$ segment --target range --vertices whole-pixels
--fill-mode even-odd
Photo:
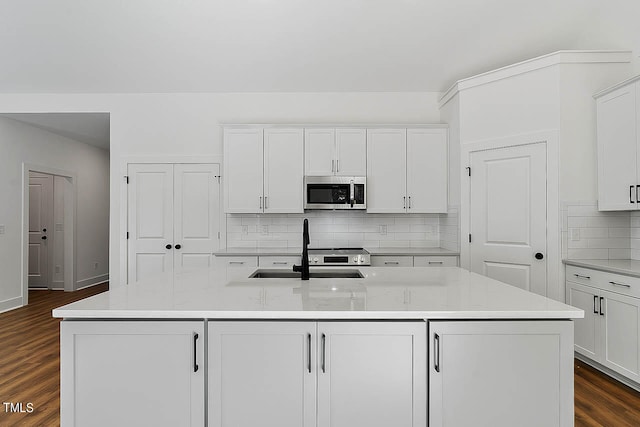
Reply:
[[[343,265],[350,266],[354,265],[365,266],[370,266],[370,253],[363,248],[309,248],[308,251],[309,264],[316,266],[327,265],[338,266]]]

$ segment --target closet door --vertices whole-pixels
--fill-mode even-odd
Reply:
[[[173,164],[129,164],[128,169],[129,182],[128,189],[128,230],[129,234],[128,255],[128,284],[165,272],[171,272],[173,268]]]
[[[174,267],[177,272],[198,268],[205,268],[211,266],[212,260],[212,253],[219,248],[219,199],[220,185],[218,164],[175,164],[174,169]]]

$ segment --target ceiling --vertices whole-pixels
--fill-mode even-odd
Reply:
[[[110,115],[107,113],[15,113],[11,114],[0,114],[0,116],[16,120],[62,136],[71,139],[98,147],[104,149],[109,150],[110,146]]]
[[[229,0],[56,0],[0,0],[0,92],[43,93],[114,92],[118,93],[169,92],[382,91],[444,91],[456,80],[558,50],[626,49],[640,55],[640,26],[634,21],[640,14],[640,3],[636,0]]]

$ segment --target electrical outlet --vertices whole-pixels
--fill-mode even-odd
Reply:
[[[379,228],[379,234],[382,235],[386,235],[387,233],[387,225],[380,225]]]
[[[0,234],[5,234],[5,225],[0,225]]]
[[[580,229],[578,228],[574,228],[570,229],[570,240],[573,241],[579,241],[580,239]]]
[[[268,235],[269,233],[269,226],[267,225],[262,225],[261,228],[261,234],[264,235]]]
[[[98,262],[94,262],[93,265],[94,270],[97,270],[98,268],[99,263]]]
[[[242,233],[243,235],[247,235],[248,233],[248,225],[243,225],[242,228]]]

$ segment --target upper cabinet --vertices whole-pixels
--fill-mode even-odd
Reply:
[[[298,128],[224,128],[224,151],[225,213],[303,213],[303,130]]]
[[[382,128],[367,130],[367,213],[447,213],[448,173],[448,134],[446,128]]]
[[[305,130],[305,175],[312,176],[325,176],[329,175],[346,176],[366,176],[366,130],[357,128],[310,128]]]
[[[636,78],[613,89],[596,94],[597,112],[598,177],[598,204],[599,210],[631,210],[640,209],[640,173],[638,169],[640,152],[639,146],[640,142],[638,128],[640,121],[640,109],[637,105],[640,101],[640,81]]]

